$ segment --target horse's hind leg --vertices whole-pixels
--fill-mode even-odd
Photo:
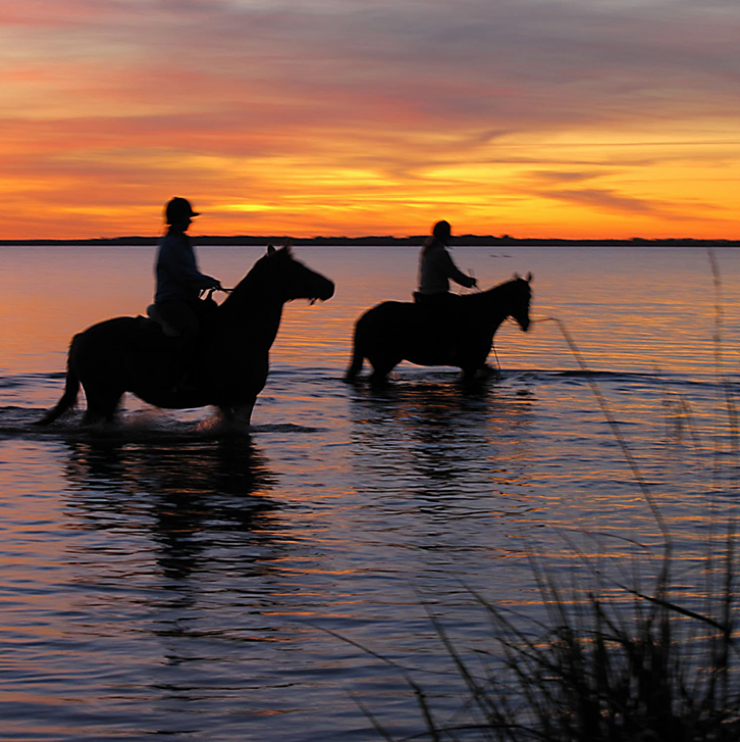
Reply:
[[[357,322],[353,336],[353,350],[352,359],[348,368],[343,378],[344,382],[349,383],[353,382],[362,370],[365,357],[365,329],[366,320],[363,322],[364,317]]]
[[[369,359],[374,371],[370,376],[370,383],[374,386],[381,386],[387,382],[387,377],[396,365],[401,362],[402,358],[372,357]]]
[[[103,390],[84,387],[87,401],[87,408],[83,418],[83,425],[92,425],[102,423],[111,423],[115,421],[116,415],[123,392],[116,390]]]

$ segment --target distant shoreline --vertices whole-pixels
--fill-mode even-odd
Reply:
[[[538,246],[633,247],[638,246],[661,247],[740,247],[740,240],[679,238],[652,239],[644,238],[620,239],[607,239],[517,238],[506,235],[498,237],[490,235],[461,235],[454,238],[453,246],[501,247]],[[427,239],[426,235],[405,237],[373,236],[355,238],[336,237],[293,238],[286,236],[195,236],[191,239],[196,246],[264,246],[268,244],[281,245],[288,243],[298,246],[355,246],[368,247],[405,246],[418,247]],[[0,246],[156,246],[160,238],[156,237],[129,236],[129,237],[80,239],[50,239],[0,240]]]

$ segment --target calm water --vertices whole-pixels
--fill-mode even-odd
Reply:
[[[0,250],[0,606],[0,740],[142,740],[159,733],[174,740],[324,742],[379,739],[357,705],[360,700],[398,737],[422,730],[417,706],[401,673],[362,647],[405,667],[425,688],[441,720],[461,719],[459,685],[423,604],[440,616],[464,654],[492,650],[487,620],[470,591],[537,616],[542,609],[527,554],[540,553],[553,573],[575,589],[586,579],[572,543],[583,553],[599,555],[617,571],[660,553],[660,533],[588,382],[555,322],[538,321],[527,335],[509,322],[497,334],[496,354],[503,373],[478,393],[464,393],[453,369],[399,366],[392,387],[382,392],[342,385],[354,321],[364,309],[384,299],[407,299],[416,279],[415,249],[302,248],[296,256],[337,282],[337,296],[326,304],[289,304],[273,351],[271,376],[254,412],[252,436],[220,438],[209,410],[164,413],[128,399],[120,426],[108,432],[80,431],[75,419],[47,432],[28,424],[61,395],[66,348],[72,333],[109,316],[141,313],[151,297],[153,249],[4,248]],[[740,252],[717,251],[721,291],[717,292],[707,252],[687,249],[457,248],[456,261],[487,287],[527,270],[535,273],[533,317],[561,319],[578,345],[677,543],[678,571],[689,600],[700,582],[700,561],[718,518],[735,500],[735,462],[724,392],[735,402],[740,331]],[[201,268],[233,286],[262,252],[254,248],[200,249]]]

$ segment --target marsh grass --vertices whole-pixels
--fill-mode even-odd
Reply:
[[[417,700],[425,729],[412,739],[445,740],[471,740],[567,742],[737,742],[740,738],[740,655],[736,630],[737,566],[735,518],[711,513],[712,526],[698,570],[702,584],[688,589],[683,579],[674,579],[673,546],[669,529],[602,393],[562,321],[547,318],[557,324],[586,378],[663,537],[662,551],[651,579],[642,578],[640,557],[634,557],[629,578],[610,577],[601,560],[582,555],[571,545],[587,574],[586,588],[576,580],[564,589],[531,549],[530,564],[545,612],[539,618],[490,602],[474,591],[469,592],[490,620],[492,644],[472,660],[460,650],[463,645],[428,605],[427,610],[439,638],[465,687],[463,710],[452,723],[440,722],[426,692],[406,671],[402,671]],[[732,389],[722,372],[722,322],[721,277],[714,252],[708,252],[715,288],[715,356],[721,400],[729,426],[731,455],[737,465],[737,415]],[[719,491],[720,451],[715,450],[710,490]],[[381,736],[390,741],[394,739],[369,710],[362,708]],[[683,420],[692,420],[688,403],[681,401]]]
[[[639,589],[643,579],[635,570],[629,585],[604,577],[601,564],[586,556],[583,564],[591,570],[591,590],[584,590],[577,579],[567,588],[557,583],[537,556],[529,559],[544,610],[541,618],[488,601],[473,590],[468,591],[491,622],[491,644],[486,651],[466,652],[464,637],[456,637],[428,604],[428,616],[462,684],[459,709],[452,722],[444,721],[432,698],[410,672],[381,657],[402,673],[417,702],[424,731],[403,739],[514,742],[537,740],[552,742],[736,742],[740,737],[740,685],[735,611],[736,591],[736,534],[734,521],[729,519],[726,530],[705,553],[701,571],[703,583],[700,590],[672,586],[670,552],[666,551],[649,590]],[[389,742],[397,741],[362,702],[358,703],[380,735]]]
[[[622,585],[616,598],[613,590],[566,595],[534,558],[532,567],[546,612],[542,622],[474,596],[490,619],[494,641],[491,664],[499,667],[483,676],[460,653],[444,625],[430,614],[438,634],[467,688],[466,717],[472,721],[461,725],[436,724],[431,710],[421,703],[429,739],[521,740],[550,740],[559,742],[668,740],[676,742],[707,740],[737,740],[740,736],[737,670],[738,651],[734,635],[734,529],[728,533],[719,567],[723,581],[716,592],[705,595],[702,611],[692,609],[672,599],[667,561],[649,592]]]

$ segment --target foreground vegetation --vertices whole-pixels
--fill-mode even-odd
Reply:
[[[427,728],[423,739],[578,742],[646,742],[656,740],[668,742],[733,741],[740,739],[740,696],[737,683],[738,649],[735,634],[734,529],[729,530],[720,563],[711,566],[722,581],[708,587],[702,612],[687,608],[671,599],[669,555],[652,591],[645,593],[621,585],[622,595],[603,597],[595,593],[565,596],[534,560],[533,565],[548,618],[540,623],[515,612],[504,610],[476,596],[482,609],[490,616],[496,645],[490,652],[499,668],[482,678],[460,654],[443,625],[434,618],[436,629],[468,690],[466,723],[451,726],[438,723],[423,691],[414,687]],[[625,605],[624,594],[631,596]]]

